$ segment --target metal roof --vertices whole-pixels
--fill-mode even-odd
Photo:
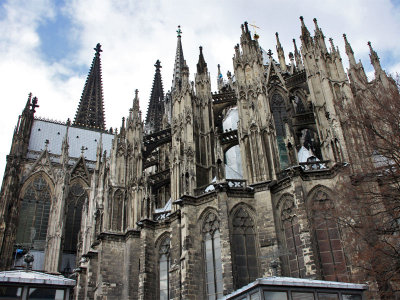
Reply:
[[[53,275],[34,271],[22,270],[15,270],[11,271],[4,271],[0,272],[0,285],[5,283],[10,284],[10,283],[15,284],[26,284],[45,285],[49,285],[68,286],[72,287],[75,286],[76,282],[75,280],[66,278],[60,275]]]
[[[73,158],[79,158],[81,154],[81,148],[85,147],[84,156],[86,160],[96,161],[97,146],[102,134],[103,151],[107,151],[108,155],[112,146],[112,141],[115,135],[108,133],[100,132],[88,129],[73,127],[69,127],[68,132],[69,156]],[[32,127],[28,150],[37,151],[42,152],[45,148],[45,143],[48,139],[48,150],[50,154],[61,155],[62,143],[67,129],[67,125],[55,123],[48,121],[35,119]]]
[[[367,284],[361,284],[340,282],[330,281],[317,280],[297,278],[285,277],[268,277],[266,278],[261,278],[257,279],[253,282],[241,288],[226,296],[221,299],[229,299],[242,293],[250,290],[255,287],[260,286],[280,286],[295,287],[318,288],[330,288],[335,289],[358,290],[367,290]]]

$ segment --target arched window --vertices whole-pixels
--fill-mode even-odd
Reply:
[[[28,186],[21,200],[18,227],[17,232],[16,243],[39,250],[44,250],[45,245],[51,202],[50,190],[49,186],[43,177],[40,176],[34,179]]]
[[[292,197],[287,197],[283,202],[281,210],[281,222],[284,235],[284,241],[286,245],[286,250],[283,256],[284,260],[284,264],[283,269],[286,276],[300,278],[304,277],[305,271],[303,252],[301,247],[300,234],[300,226],[294,211],[294,201]]]
[[[325,191],[319,190],[314,194],[313,201],[313,207],[312,211],[313,215],[313,225],[315,233],[316,245],[319,257],[320,267],[322,277],[324,280],[343,281],[348,280],[347,275],[345,259],[343,249],[341,243],[339,229],[334,217],[334,209],[333,204],[328,195]]]
[[[121,190],[117,190],[114,195],[115,196],[111,199],[110,222],[110,229],[113,231],[118,231],[122,230],[123,212],[123,204],[124,200],[123,193]]]
[[[287,151],[284,139],[286,135],[285,124],[287,120],[287,114],[285,102],[283,98],[280,93],[276,93],[272,95],[270,103],[271,109],[273,116],[275,125],[275,129],[277,138],[277,142],[279,157],[280,165],[281,169],[287,168],[289,164],[289,160]]]
[[[233,225],[232,244],[234,268],[235,289],[237,289],[255,280],[258,276],[258,268],[256,252],[256,238],[254,228],[254,222],[247,211],[240,207],[235,213],[233,217],[232,224]]]
[[[159,249],[159,299],[162,300],[166,300],[170,299],[169,296],[169,280],[170,258],[170,239],[171,238],[167,237],[161,242]]]
[[[75,182],[70,188],[68,196],[66,203],[66,209],[67,213],[66,216],[65,229],[64,244],[63,251],[69,253],[76,253],[77,249],[78,239],[78,235],[80,231],[82,214],[83,206],[85,202],[87,195],[83,187],[79,184]]]
[[[220,239],[219,222],[217,216],[213,213],[209,213],[206,218],[202,228],[203,236],[205,266],[205,270],[206,288],[207,299],[218,299],[222,298],[223,294],[223,285],[221,253]]]

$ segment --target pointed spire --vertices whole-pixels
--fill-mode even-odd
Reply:
[[[300,37],[304,44],[309,44],[307,43],[312,42],[312,39],[310,33],[307,28],[304,22],[304,20],[303,16],[300,16],[301,26],[301,37]]]
[[[154,132],[161,130],[162,125],[161,122],[165,109],[164,104],[164,96],[163,87],[160,69],[162,68],[159,60],[157,60],[154,66],[156,67],[153,83],[152,89],[148,106],[145,124],[146,124],[146,130]],[[138,100],[137,89],[135,92],[135,98],[134,102]]]
[[[315,35],[314,37],[316,45],[318,45],[320,49],[321,49],[323,53],[328,53],[325,42],[325,37],[323,33],[321,28],[318,25],[316,17],[315,19],[314,17],[313,21],[315,25]]]
[[[201,45],[199,48],[200,50],[199,59],[197,65],[197,72],[198,74],[202,73],[206,73],[207,71],[207,63],[205,61],[202,50],[203,49]]]
[[[32,98],[32,93],[30,93],[29,92],[28,97],[25,108],[24,107],[24,112],[29,112],[30,110]]]
[[[296,44],[296,40],[294,39],[293,38],[294,50],[294,55],[296,63],[296,66],[298,70],[302,70],[304,69],[302,61],[300,52],[299,52]]]
[[[345,44],[345,50],[348,57],[350,66],[354,66],[356,65],[355,56],[354,58],[354,53],[350,44],[347,39],[346,34],[343,34],[343,36]]]
[[[181,40],[182,31],[181,30],[180,25],[178,25],[177,36],[177,43],[176,56],[175,61],[173,78],[172,85],[172,89],[175,89],[180,83],[182,79],[182,70],[184,66],[184,58]]]
[[[377,54],[373,49],[370,41],[368,41],[368,45],[370,50],[370,57],[371,63],[373,66],[375,70],[375,73],[380,73],[382,70],[380,63],[379,58]]]
[[[96,51],[83,91],[77,111],[74,120],[74,124],[86,127],[94,127],[99,128],[105,130],[104,105],[103,96],[100,53],[102,52],[99,42],[94,49]]]
[[[280,65],[282,72],[286,72],[287,70],[284,53],[284,51],[279,39],[279,35],[277,31],[276,34],[276,39],[277,43],[276,48]]]

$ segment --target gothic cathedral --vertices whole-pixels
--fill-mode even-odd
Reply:
[[[241,27],[240,43],[234,47],[233,71],[224,76],[219,72],[216,92],[211,91],[211,80],[201,46],[194,81],[189,81],[189,69],[184,58],[181,33],[179,28],[172,86],[169,92],[164,94],[160,61],[156,60],[154,80],[146,116],[142,119],[137,89],[130,109],[119,130],[106,130],[101,73],[101,47],[98,43],[74,120],[63,123],[34,117],[39,101],[30,94],[16,126],[1,189],[0,216],[0,269],[4,270],[23,265],[22,253],[30,252],[34,256],[33,269],[76,277],[75,299],[219,299],[260,277],[283,276],[348,282],[352,280],[354,262],[347,252],[338,223],[328,221],[310,208],[315,203],[330,203],[334,210],[337,185],[345,169],[357,166],[360,158],[351,150],[355,143],[355,134],[345,127],[341,108],[352,103],[360,81],[367,78],[361,62],[357,63],[345,34],[345,50],[349,60],[349,71],[345,73],[341,55],[331,39],[327,47],[323,32],[314,18],[315,32],[312,36],[301,18],[301,45],[286,57],[276,32],[276,60],[271,53],[260,48],[257,35],[251,36],[246,21]],[[392,81],[381,68],[377,54],[370,45],[370,57],[375,70],[375,84],[390,85]]]

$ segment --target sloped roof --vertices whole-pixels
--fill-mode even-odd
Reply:
[[[23,270],[14,270],[12,271],[4,271],[0,272],[0,283],[14,283],[44,285],[49,285],[68,286],[72,287],[75,286],[76,282],[75,280],[66,278],[60,275],[53,275],[40,272]]]

